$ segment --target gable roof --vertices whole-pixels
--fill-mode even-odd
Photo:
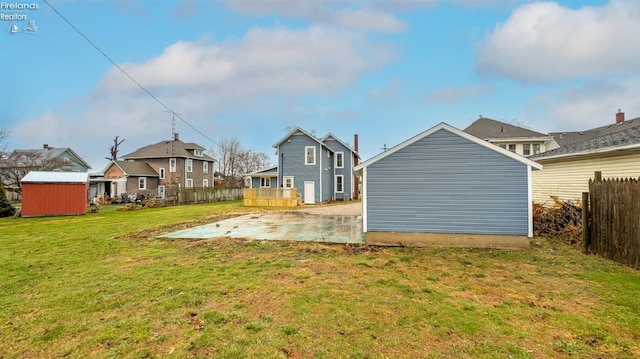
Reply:
[[[88,172],[64,172],[42,171],[31,171],[21,179],[21,183],[88,183]]]
[[[549,138],[551,136],[521,127],[487,118],[481,117],[463,130],[467,133],[482,139],[521,138]]]
[[[206,154],[203,153],[203,157],[194,156],[191,150],[200,150],[204,152],[205,148],[194,143],[185,143],[178,139],[174,139],[160,142],[140,148],[133,152],[121,157],[124,159],[136,159],[159,158],[179,157],[184,158],[188,158],[202,160],[213,161],[214,159]]]
[[[273,166],[266,168],[262,169],[249,173],[243,174],[243,176],[257,177],[264,176],[269,176],[273,177],[277,176],[277,172],[278,168],[277,166]]]
[[[145,162],[123,161],[112,161],[105,169],[105,173],[113,164],[121,169],[123,173],[129,176],[144,177],[158,177],[159,175],[149,164]]]
[[[620,123],[613,123],[584,131],[554,132],[549,134],[554,137],[556,141],[561,147],[571,145],[579,142],[591,140],[597,137],[603,136],[634,127],[640,126],[640,117],[628,120],[626,120]]]
[[[297,133],[305,135],[312,139],[320,145],[328,149],[329,151],[334,152],[334,151],[325,144],[319,139],[317,138],[313,135],[298,127],[296,127],[272,146],[276,148],[281,144],[283,143],[292,136],[297,134]]]
[[[19,156],[23,154],[32,154],[43,160],[50,159],[55,159],[60,157],[67,153],[77,162],[84,167],[88,169],[93,168],[85,161],[74,151],[70,148],[67,147],[63,148],[56,148],[47,146],[47,148],[37,149],[17,149],[13,151],[10,155],[10,157],[15,156]]]
[[[640,121],[637,121],[636,125],[632,127],[628,127],[614,132],[607,133],[603,135],[538,154],[528,157],[541,160],[574,156],[607,152],[611,151],[627,149],[640,149]]]
[[[360,158],[360,155],[350,146],[337,137],[331,133],[326,134],[321,140],[323,143],[329,139],[332,139],[338,142],[346,148],[348,149],[359,158]]]
[[[353,169],[358,172],[369,165],[377,162],[386,157],[405,148],[414,143],[440,130],[444,130],[477,144],[494,151],[519,162],[536,169],[542,169],[542,165],[519,155],[474,136],[460,130],[443,122],[441,123],[383,152],[360,164]]]

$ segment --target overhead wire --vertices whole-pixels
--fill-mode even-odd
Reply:
[[[221,146],[217,142],[208,137],[208,136],[185,120],[180,114],[174,111],[135,79],[92,41],[69,20],[63,15],[53,6],[49,2],[48,0],[42,0],[48,6],[76,32],[90,44],[95,49],[129,79],[160,105],[168,112],[172,114],[172,116],[176,117],[196,132],[217,146]]]

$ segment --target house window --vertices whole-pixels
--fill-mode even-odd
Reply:
[[[193,172],[193,160],[191,159],[187,159],[186,162],[186,171],[189,173]]]
[[[526,156],[530,155],[531,153],[531,145],[529,144],[523,144],[523,155]]]
[[[316,147],[314,146],[305,146],[305,165],[315,165],[316,163],[315,153]]]
[[[292,176],[284,176],[283,179],[283,188],[288,189],[292,189],[294,186],[294,177]]]
[[[194,152],[194,156],[199,157],[203,157],[203,152],[200,150],[199,149],[195,149]]]
[[[169,161],[169,172],[176,172],[177,163],[176,158],[170,158]]]
[[[209,187],[209,180],[207,179],[203,179],[203,187]]]
[[[335,168],[344,168],[344,153],[342,152],[337,152],[335,155]]]
[[[188,188],[192,188],[193,186],[193,179],[189,178],[187,178],[186,181],[186,187]]]
[[[344,192],[343,185],[344,176],[342,175],[336,175],[335,178],[335,191],[338,193],[342,193]]]
[[[208,162],[204,161],[206,162],[203,162],[203,173],[208,173],[208,167],[209,169]]]
[[[261,177],[260,180],[260,187],[263,188],[270,188],[270,177]]]
[[[165,168],[159,168],[159,178],[161,179],[165,179]]]
[[[146,188],[146,177],[139,177],[138,182],[138,189],[141,190],[145,190]]]
[[[540,152],[540,144],[533,144],[533,154],[539,154]]]
[[[516,144],[508,144],[508,150],[515,153],[516,151]]]
[[[158,186],[157,195],[157,197],[162,198],[166,197],[165,196],[165,186]]]

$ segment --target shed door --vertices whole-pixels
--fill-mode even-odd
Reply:
[[[307,204],[314,204],[315,202],[315,182],[313,181],[304,181],[304,203]]]

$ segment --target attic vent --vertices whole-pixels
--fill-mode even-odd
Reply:
[[[504,132],[504,127],[502,126],[501,125],[500,132]]]

